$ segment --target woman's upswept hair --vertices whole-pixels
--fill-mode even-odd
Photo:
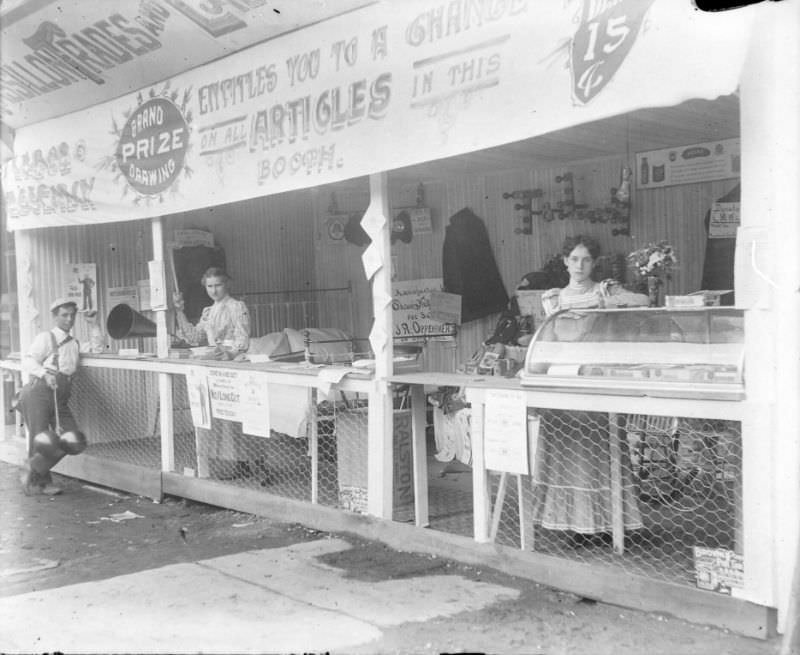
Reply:
[[[601,249],[598,241],[594,237],[583,235],[578,235],[573,237],[567,237],[564,242],[562,249],[562,254],[564,257],[568,257],[574,248],[580,245],[584,246],[588,251],[592,258],[596,260],[600,255],[600,251]]]
[[[218,277],[222,279],[226,284],[231,281],[230,276],[226,273],[224,269],[220,267],[211,267],[206,270],[201,278],[201,282],[204,286],[208,278],[213,277]]]

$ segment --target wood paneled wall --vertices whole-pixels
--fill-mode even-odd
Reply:
[[[611,187],[619,186],[623,156],[575,163],[567,167],[463,173],[453,166],[443,167],[441,177],[418,180],[407,173],[389,176],[391,209],[415,206],[418,183],[424,182],[425,205],[431,209],[433,233],[415,235],[410,243],[396,242],[391,249],[394,278],[402,280],[442,276],[442,244],[449,217],[467,206],[484,220],[500,272],[510,295],[523,274],[540,269],[550,256],[559,253],[564,237],[581,233],[597,237],[605,253],[623,253],[648,242],[666,239],[675,245],[680,263],[674,279],[667,285],[667,293],[682,293],[699,289],[705,246],[704,216],[714,201],[736,185],[736,179],[633,192],[631,236],[612,236],[613,225],[566,219],[546,222],[534,216],[533,235],[519,235],[520,213],[514,209],[515,199],[503,199],[503,192],[540,187],[552,204],[558,200],[560,189],[554,178],[569,170],[575,177],[576,202],[597,206],[609,203]],[[329,294],[323,303],[320,324],[352,330],[359,338],[368,336],[372,322],[371,295],[360,258],[366,248],[329,237],[327,219],[333,196],[340,212],[364,211],[369,203],[368,180],[364,179],[169,216],[165,219],[166,241],[172,241],[172,231],[181,228],[209,229],[226,252],[228,269],[234,280],[233,295],[253,294],[260,291],[301,290],[350,286],[353,293]],[[147,276],[146,263],[152,256],[149,220],[92,226],[35,230],[31,266],[34,274],[36,303],[41,308],[64,291],[61,280],[64,263],[97,262],[99,309],[106,316],[105,293],[109,286],[132,285]],[[497,315],[462,325],[456,343],[431,342],[426,352],[426,367],[433,370],[450,370],[467,359],[493,330]],[[290,300],[289,294],[275,300]],[[50,325],[47,315],[41,325]]]

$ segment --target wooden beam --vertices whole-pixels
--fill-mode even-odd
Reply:
[[[276,496],[259,491],[230,486],[223,483],[166,473],[162,475],[164,493],[260,516],[282,523],[297,523],[300,516],[304,526],[330,532],[355,534],[362,538],[378,540],[393,548],[436,555],[464,563],[486,567],[600,601],[642,611],[668,614],[694,623],[714,625],[749,637],[767,639],[776,634],[776,613],[774,609],[727,596],[682,585],[654,580],[646,577],[620,573],[619,567],[574,561],[493,544],[479,544],[469,538],[406,524]]]
[[[158,500],[162,498],[161,479],[161,472],[154,468],[147,468],[103,458],[82,454],[83,455],[65,457],[54,467],[53,472],[108,487]]]

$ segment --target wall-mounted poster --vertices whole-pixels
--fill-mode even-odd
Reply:
[[[740,140],[736,138],[642,152],[636,154],[636,173],[638,190],[668,186],[740,177]]]
[[[711,239],[726,238],[734,238],[741,223],[739,202],[713,202],[710,212],[708,237]]]
[[[77,264],[69,264],[67,268],[66,281],[66,296],[75,301],[79,312],[97,311],[97,271],[95,263],[79,263]]]
[[[434,319],[431,312],[431,293],[442,291],[443,285],[442,277],[416,280],[396,281],[392,283],[393,295],[392,303],[393,311],[393,336],[396,341],[411,341],[418,340],[428,337],[439,337],[455,334],[455,326]]]
[[[112,287],[107,290],[106,299],[106,312],[108,312],[116,306],[122,304],[126,304],[135,310],[139,310],[138,286],[123,286],[119,287]]]

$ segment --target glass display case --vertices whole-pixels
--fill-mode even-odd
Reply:
[[[554,314],[545,321],[529,345],[521,378],[522,385],[564,388],[572,391],[687,398],[713,398],[731,400],[744,398],[743,362],[744,356],[744,323],[743,310],[730,307],[706,307],[687,309],[638,308],[622,309],[569,309]]]

